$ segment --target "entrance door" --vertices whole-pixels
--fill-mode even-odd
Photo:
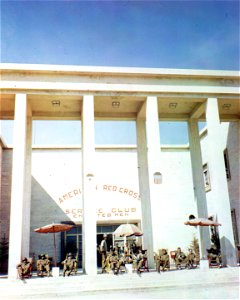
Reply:
[[[71,252],[76,258],[78,262],[78,268],[82,268],[82,227],[83,226],[79,225],[73,228],[69,231],[62,233],[62,240],[61,245],[62,243],[61,252],[61,260],[63,261],[66,257],[67,253],[69,253]]]
[[[62,243],[61,252],[61,256],[62,262],[66,257],[67,253],[71,252],[77,258],[78,262],[78,268],[82,268],[82,225],[78,225],[66,232],[62,233],[62,240],[61,245]],[[103,238],[103,234],[107,234],[107,238],[108,252],[113,246],[113,236],[112,234],[116,229],[119,225],[119,224],[115,225],[97,225],[97,231],[96,244],[99,246]],[[97,252],[97,266],[101,268],[101,256],[100,252],[96,250]]]
[[[99,247],[101,242],[103,238],[104,233],[105,234],[107,234],[107,240],[108,252],[113,246],[113,236],[112,234],[119,225],[97,225],[97,244]],[[100,267],[101,267],[101,255],[99,251],[97,253],[97,266]]]

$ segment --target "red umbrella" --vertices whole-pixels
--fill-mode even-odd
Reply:
[[[217,222],[207,219],[203,218],[194,218],[192,219],[191,219],[186,222],[184,222],[185,225],[196,226],[221,226],[221,224]]]
[[[143,233],[136,225],[132,224],[122,224],[112,233],[115,235],[121,237],[139,236],[142,236],[143,234]]]
[[[54,223],[36,229],[33,231],[40,233],[53,233],[54,237],[54,264],[56,268],[56,246],[55,233],[58,232],[62,232],[67,231],[73,228],[74,226],[75,225],[61,224],[54,224]]]

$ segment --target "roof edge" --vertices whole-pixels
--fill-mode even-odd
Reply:
[[[163,76],[184,77],[188,76],[205,77],[240,77],[240,71],[226,70],[219,70],[185,69],[159,68],[133,67],[127,67],[93,66],[64,65],[35,64],[29,64],[7,63],[0,63],[0,69],[3,71],[21,71],[44,72],[71,73],[111,74],[119,75],[122,74],[130,76],[133,75],[158,76]]]

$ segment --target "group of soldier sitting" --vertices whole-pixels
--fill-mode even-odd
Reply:
[[[174,262],[175,260],[175,265],[177,269],[182,269],[182,267],[189,268],[193,268],[195,264],[196,267],[196,256],[192,249],[189,249],[189,250],[188,254],[186,254],[182,251],[180,247],[178,247],[176,252],[175,253]]]
[[[105,251],[101,251],[102,257],[102,273],[113,273],[117,275],[120,272],[127,272],[126,264],[132,264],[132,272],[142,273],[141,272],[143,268],[148,270],[147,259],[147,250],[143,250],[139,249],[136,254],[132,251],[124,251],[124,253],[120,253],[118,249],[112,248],[109,252]],[[179,246],[176,251],[171,251],[171,257],[175,263],[176,269],[189,268],[193,268],[197,266],[196,255],[191,248],[186,255]],[[51,261],[47,254],[41,254],[36,262],[37,270],[37,276],[51,276]],[[166,249],[161,249],[155,254],[156,268],[157,272],[168,270],[170,269],[170,257]],[[72,253],[68,253],[65,260],[61,262],[63,266],[63,276],[69,276],[77,273],[77,261]],[[31,277],[32,265],[31,260],[24,258],[17,266],[18,277],[22,279],[27,277]],[[216,262],[217,266],[221,267],[221,257],[220,252],[213,244],[210,249],[207,249],[209,262],[209,267],[211,263]]]
[[[40,276],[48,276],[48,278],[51,274],[51,260],[49,259],[47,254],[41,254],[40,256],[39,254],[39,259],[37,261],[37,275]],[[76,274],[77,272],[77,261],[73,255],[72,253],[68,253],[65,260],[60,263],[63,265],[63,277],[65,277],[65,275],[69,276],[73,273]]]
[[[36,263],[37,272],[37,276],[42,276],[40,277],[46,276],[50,276],[50,274],[51,268],[50,270],[51,263],[49,259],[47,254],[43,254],[39,255],[39,258]],[[17,269],[18,277],[21,279],[28,278],[32,276],[31,272],[32,272],[33,265],[32,264],[32,260],[25,257],[18,265],[17,263]]]
[[[37,261],[36,262],[37,276],[43,277],[46,276],[51,276],[51,273],[52,263],[47,254],[40,254]],[[63,277],[65,277],[65,275],[69,276],[72,274],[76,274],[77,272],[77,261],[73,255],[72,253],[68,253],[65,260],[63,262],[62,260],[63,270]],[[27,278],[31,277],[32,267],[32,263],[31,259],[24,258],[18,265],[17,263],[17,269],[18,277],[21,279]]]
[[[129,251],[126,251],[123,253],[118,252],[115,248],[113,248],[108,252],[102,252],[102,273],[112,273],[116,275],[120,273],[120,272],[124,272],[127,273],[128,271],[126,267],[126,264],[132,264],[132,272],[134,272],[141,273],[143,267],[147,267],[147,250],[138,250],[138,253],[134,253]]]
[[[176,251],[172,251],[171,254],[171,258],[174,260],[176,269],[189,268],[194,268],[194,264],[196,267],[196,256],[192,249],[189,249],[189,250],[188,254],[186,254],[182,251],[180,247],[178,247]],[[156,268],[158,272],[168,270],[170,269],[170,257],[166,249],[160,249],[158,253],[159,254],[155,253]]]

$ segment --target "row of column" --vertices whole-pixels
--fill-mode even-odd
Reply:
[[[11,203],[9,250],[9,277],[16,277],[16,263],[20,261],[23,256],[29,257],[31,193],[31,135],[32,119],[30,105],[26,94],[16,94],[15,103],[14,138]],[[154,267],[153,255],[154,243],[154,219],[151,204],[159,198],[159,188],[153,183],[153,173],[161,171],[161,147],[160,140],[157,97],[148,97],[137,117],[137,147],[139,175],[139,189],[141,196],[142,213],[143,245],[148,251],[149,266]],[[96,217],[94,205],[95,197],[95,154],[94,131],[94,96],[83,96],[82,115],[82,158],[83,166],[82,170],[83,198],[83,269],[86,274],[96,274]],[[223,155],[218,139],[220,132],[220,124],[217,99],[212,97],[206,101],[206,117],[208,132],[208,143],[209,167],[211,172],[212,188],[216,202],[216,211],[219,220],[223,222],[223,226],[219,228],[221,247],[224,254],[225,263],[229,265],[236,265],[236,259],[230,209],[230,204]],[[206,198],[202,173],[202,163],[200,139],[198,129],[198,119],[189,119],[189,138],[195,200],[199,217],[208,217]],[[207,228],[200,229],[201,258],[206,258],[205,248],[209,243],[209,232]]]

